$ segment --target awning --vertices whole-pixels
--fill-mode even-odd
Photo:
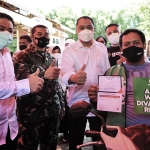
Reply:
[[[39,12],[38,12],[36,8],[34,8],[34,4],[32,8],[31,7],[27,7],[27,5],[25,5],[25,1],[26,2],[25,0],[23,5],[21,2],[23,0],[20,0],[18,3],[18,0],[3,0],[3,1],[16,7],[21,9],[20,11],[22,10],[23,12],[27,12],[36,16],[37,16],[39,17],[34,17],[30,19],[31,18],[24,16],[26,15],[20,15],[19,13],[12,11],[9,10],[2,7],[0,7],[0,11],[8,14],[13,17],[14,21],[18,23],[20,23],[27,26],[32,28],[34,26],[40,24],[42,24],[49,28],[49,30],[52,30],[52,28],[55,28],[60,30],[67,31],[71,33],[75,34],[75,31],[55,21],[48,19],[46,19],[44,15]],[[53,23],[54,23],[59,26],[57,27],[53,27]],[[31,3],[33,2],[31,1],[30,1]],[[29,3],[28,5],[30,5]]]
[[[45,16],[39,12],[34,8],[33,9],[34,5],[32,4],[32,0],[29,2],[31,3],[27,5],[33,5],[32,9],[30,6],[30,8],[26,6],[21,3],[22,0],[19,1],[21,2],[19,2],[15,0],[3,0],[3,1],[15,6],[19,8],[32,14],[36,16],[39,16],[41,18],[45,18]]]
[[[48,23],[46,24],[44,22],[41,22],[38,20],[31,19],[22,15],[18,14],[14,12],[1,7],[0,8],[0,12],[1,12],[5,13],[9,15],[13,18],[15,22],[25,25],[32,28],[34,26],[40,24],[42,24],[46,26],[49,25],[48,29],[49,28],[52,28],[50,27],[51,24],[48,24]]]

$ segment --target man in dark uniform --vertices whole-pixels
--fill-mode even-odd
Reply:
[[[19,53],[16,57],[15,63],[14,63],[16,79],[19,80],[29,77],[38,67],[40,70],[39,77],[43,78],[45,82],[43,87],[40,91],[35,94],[29,94],[25,96],[19,97],[17,101],[17,114],[20,128],[19,129],[18,150],[37,150],[39,144],[40,146],[40,150],[44,150],[48,149],[52,150],[56,150],[58,134],[59,124],[60,120],[60,116],[64,111],[63,92],[58,80],[60,69],[55,67],[56,61],[54,57],[46,51],[46,47],[49,43],[49,31],[47,27],[42,25],[37,25],[32,28],[31,34],[32,41],[31,45],[27,48]]]

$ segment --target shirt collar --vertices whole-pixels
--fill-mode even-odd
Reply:
[[[9,49],[6,47],[3,49],[3,54],[1,55],[5,55],[6,53],[10,53]]]
[[[79,49],[84,47],[82,43],[81,43],[79,39],[78,39],[76,43],[78,45],[76,47]],[[92,44],[91,48],[96,46],[97,44],[98,46],[98,42],[96,42],[93,38],[92,43]]]

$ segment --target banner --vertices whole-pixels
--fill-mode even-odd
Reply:
[[[135,113],[142,114],[150,114],[150,78],[133,78],[133,88],[134,104],[134,109]]]

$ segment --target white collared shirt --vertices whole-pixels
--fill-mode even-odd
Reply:
[[[16,114],[16,101],[14,96],[21,96],[27,94],[31,93],[30,92],[29,80],[27,79],[22,80],[18,81],[15,81],[14,67],[12,61],[10,53],[8,49],[6,47],[3,52],[3,55],[0,51],[0,145],[4,144],[7,142],[5,141],[6,137],[8,128],[9,125],[10,131],[10,136],[12,140],[17,136],[18,132],[18,124]]]
[[[85,63],[86,66],[84,71],[87,73],[87,78],[85,83],[83,84],[85,85],[79,85],[69,86],[68,91],[67,98],[68,106],[70,107],[76,102],[79,100],[84,100],[88,102],[90,102],[88,95],[88,90],[89,88],[92,84],[97,85],[98,85],[98,75],[104,75],[104,74],[110,67],[107,50],[105,46],[101,43],[94,40],[92,45],[90,48],[84,47],[80,41],[79,40],[75,43],[71,44],[64,49],[62,56],[61,70],[61,74],[63,77],[63,82],[67,85],[68,85],[68,81],[71,75],[75,74]]]

